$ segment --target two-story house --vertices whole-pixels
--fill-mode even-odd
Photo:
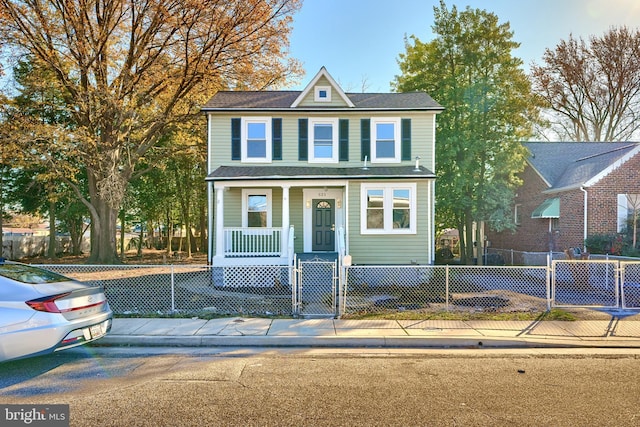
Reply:
[[[208,120],[208,163],[210,262],[214,265],[291,264],[294,254],[335,258],[338,253],[350,255],[352,264],[429,264],[434,258],[435,115],[444,109],[425,93],[345,93],[323,66],[303,91],[219,91],[202,109]]]

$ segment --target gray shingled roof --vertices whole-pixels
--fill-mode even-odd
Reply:
[[[219,91],[203,106],[202,111],[252,110],[289,110],[293,103],[302,92],[295,91]],[[370,110],[380,109],[387,110],[431,110],[439,111],[444,109],[425,92],[410,92],[408,93],[347,93],[346,96],[353,102],[355,109]],[[296,110],[318,110],[351,109],[350,107],[320,106],[308,107],[296,107]]]
[[[366,169],[359,167],[350,167],[346,168],[332,167],[288,166],[220,166],[206,177],[207,181],[230,181],[264,179],[278,180],[313,179],[323,180],[330,179],[371,179],[375,178],[396,179],[410,178],[415,179],[434,179],[436,174],[423,167],[419,167],[419,171],[416,171],[414,166],[406,166],[386,167],[370,166]]]
[[[579,186],[585,183],[609,167],[632,150],[638,147],[638,143],[624,142],[531,142],[523,144],[530,150],[529,162],[551,186],[554,190]]]

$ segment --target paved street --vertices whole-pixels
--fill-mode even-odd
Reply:
[[[546,425],[561,426],[637,426],[639,418],[640,372],[637,368],[640,351],[636,349],[509,349],[457,350],[380,349],[238,348],[106,348],[86,347],[39,358],[0,364],[0,403],[69,403],[72,426],[195,426],[211,425],[234,426],[261,425],[269,426],[316,425],[381,426],[433,425],[532,426]]]

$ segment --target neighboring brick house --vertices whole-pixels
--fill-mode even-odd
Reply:
[[[500,232],[488,231],[487,238],[492,248],[511,249],[521,251],[562,251],[570,247],[584,248],[584,241],[589,236],[597,234],[609,234],[624,231],[631,214],[640,207],[640,196],[637,204],[633,203],[636,196],[640,195],[640,145],[635,143],[547,142],[531,142],[524,144],[530,152],[526,168],[521,175],[524,184],[518,190],[514,202],[514,218],[517,225],[515,232],[507,231]]]
[[[210,260],[214,265],[290,265],[294,253],[306,256],[330,258],[339,254],[350,254],[353,264],[428,264],[434,261],[435,119],[443,108],[426,93],[345,93],[323,66],[303,91],[219,91],[202,109],[208,120],[208,165]]]

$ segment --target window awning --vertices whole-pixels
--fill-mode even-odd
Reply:
[[[553,198],[551,199],[547,199],[534,210],[531,215],[531,218],[559,218],[560,212],[560,198]]]

